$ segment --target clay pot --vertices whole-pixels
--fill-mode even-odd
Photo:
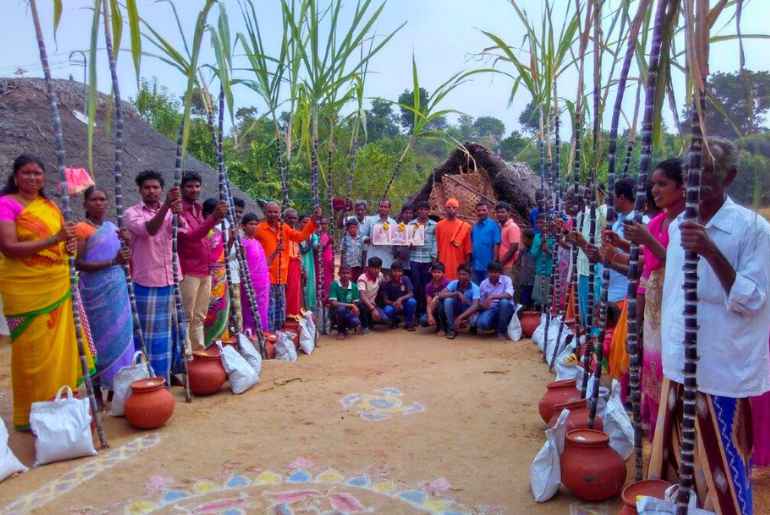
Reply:
[[[522,335],[526,338],[530,338],[539,324],[540,322],[540,312],[536,311],[522,311],[519,316],[520,321],[522,330]]]
[[[188,368],[190,388],[193,395],[198,396],[203,396],[215,394],[219,391],[227,379],[227,376],[221,362],[220,352],[215,346],[204,351],[193,351],[193,360],[188,363]]]
[[[645,496],[663,499],[666,491],[673,484],[667,481],[656,479],[644,480],[632,483],[626,486],[622,491],[621,498],[623,503],[623,507],[618,515],[637,515],[636,504],[636,500],[637,496]]]
[[[125,416],[131,426],[140,429],[153,429],[163,426],[173,414],[175,403],[174,397],[165,387],[165,380],[161,377],[152,377],[135,381],[131,385],[132,392],[125,404]]]
[[[587,399],[577,399],[565,402],[554,405],[552,416],[548,424],[550,428],[555,425],[562,410],[565,409],[571,410],[566,422],[566,429],[568,432],[572,430],[589,427],[589,411]],[[599,431],[603,430],[603,421],[597,412],[594,422],[594,429]]]
[[[545,423],[549,422],[554,413],[554,406],[568,401],[579,399],[580,393],[576,388],[576,380],[574,379],[554,381],[550,383],[546,386],[547,390],[538,405],[539,414]]]
[[[626,469],[623,458],[609,446],[609,439],[608,435],[600,431],[588,429],[575,429],[567,433],[564,450],[560,458],[561,468],[561,481],[577,499],[590,502],[600,502],[619,495],[625,482],[626,474]]]

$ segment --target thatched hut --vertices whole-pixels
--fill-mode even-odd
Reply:
[[[55,157],[49,105],[47,101],[44,81],[40,79],[0,79],[0,177],[4,181],[16,156],[24,152],[33,153],[43,160],[48,170],[46,188],[53,193],[56,189]],[[140,200],[133,178],[144,169],[154,169],[162,174],[168,186],[172,183],[175,158],[175,143],[159,133],[141,119],[129,104],[125,103],[124,116],[123,195],[126,208]],[[82,115],[84,101],[84,84],[66,80],[56,80],[53,87],[59,96],[67,166],[86,168],[87,164],[87,126]],[[102,187],[112,196],[114,185],[112,173],[114,153],[110,123],[112,113],[110,96],[99,95],[94,144],[94,169],[90,171],[97,185]],[[216,171],[189,155],[184,161],[184,169],[199,172],[203,179],[203,197],[217,196],[218,177]],[[259,206],[240,190],[234,188],[234,194],[246,200],[248,209],[261,214]],[[79,212],[82,208],[81,202],[75,201],[72,206]]]
[[[434,169],[423,187],[411,200],[416,201],[429,201],[432,215],[442,216],[444,201],[450,197],[457,197],[461,204],[461,218],[471,222],[475,221],[474,209],[477,202],[483,199],[492,203],[502,200],[510,202],[514,209],[514,220],[522,227],[529,227],[528,213],[535,204],[535,192],[539,186],[539,178],[523,163],[508,164],[480,144],[472,143],[464,143],[464,149],[457,148],[442,165]]]

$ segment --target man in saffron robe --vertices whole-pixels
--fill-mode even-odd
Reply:
[[[467,263],[472,250],[470,234],[471,234],[471,226],[457,217],[459,203],[457,199],[449,198],[445,206],[445,218],[437,223],[435,232],[438,251],[438,260],[445,266],[445,277],[449,280],[457,279],[457,268],[461,265]]]

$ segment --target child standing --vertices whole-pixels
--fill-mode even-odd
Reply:
[[[347,219],[346,226],[346,231],[343,237],[341,245],[342,264],[350,268],[352,278],[357,279],[363,273],[363,269],[365,248],[363,238],[359,231],[359,221],[354,217]]]
[[[517,302],[525,309],[532,307],[532,295],[535,273],[535,258],[530,251],[534,240],[534,231],[531,229],[526,229],[522,231],[522,251],[518,253],[517,261],[515,266],[516,270],[515,285],[515,291],[518,297]]]
[[[551,235],[546,235],[544,225],[544,216],[538,216],[537,225],[538,231],[534,236],[530,250],[530,254],[535,258],[535,274],[532,292],[532,299],[535,304],[541,307],[547,305],[550,294],[550,287],[551,275],[553,272],[553,258],[554,240]]]

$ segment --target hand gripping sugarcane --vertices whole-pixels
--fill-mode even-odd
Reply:
[[[566,308],[568,303],[569,289],[568,284],[562,284],[561,275],[558,269],[558,261],[554,273],[554,290],[556,293],[559,322],[559,327],[556,341],[551,358],[549,362],[549,371],[553,370],[560,348],[560,344],[565,325]],[[557,100],[555,100],[554,133],[554,147],[555,179],[557,190],[556,210],[557,216],[561,216],[562,210],[562,193],[560,175],[560,125],[558,105]],[[556,88],[554,85],[554,94],[556,97]]]
[[[110,2],[102,1],[104,23],[105,39],[111,77],[115,113],[114,152],[114,160],[113,175],[115,183],[115,206],[118,229],[121,233],[124,226],[123,219],[122,170],[123,134],[123,119],[122,104],[117,73],[115,56],[113,52],[110,17]],[[135,345],[144,352],[145,358],[149,356],[143,335],[142,327],[137,308],[135,292],[129,263],[124,263],[122,267],[125,274],[132,316]],[[147,363],[150,374],[155,375],[148,358]],[[125,248],[126,244],[125,240],[121,236],[121,250]]]
[[[649,6],[650,0],[642,0],[640,4],[635,18],[629,30],[627,47],[619,77],[609,137],[608,150],[608,187],[606,204],[607,214],[607,223],[609,227],[616,221],[616,214],[614,208],[614,196],[615,176],[617,157],[617,139],[621,109],[631,62],[635,56],[637,36],[646,12]],[[601,331],[600,333],[599,342],[603,342],[607,329],[607,316],[610,273],[610,267],[606,265],[603,270],[602,282],[599,326]],[[589,416],[589,426],[592,427],[595,418],[601,377],[601,366],[597,366],[592,397],[593,401],[590,407]],[[599,364],[603,361],[603,345],[598,345],[596,349],[596,356]]]
[[[73,216],[71,208],[65,172],[65,159],[64,140],[57,96],[54,91],[47,53],[35,0],[31,0],[30,5],[45,82],[47,97],[51,111],[54,137],[57,168],[62,193],[61,198],[62,210],[65,223],[71,223]],[[91,411],[95,420],[98,439],[101,447],[106,449],[109,445],[107,441],[95,396],[94,386],[91,377],[85,347],[83,327],[80,315],[80,298],[77,294],[78,280],[74,256],[70,254],[68,258],[69,277],[72,303],[72,308],[78,352]]]

